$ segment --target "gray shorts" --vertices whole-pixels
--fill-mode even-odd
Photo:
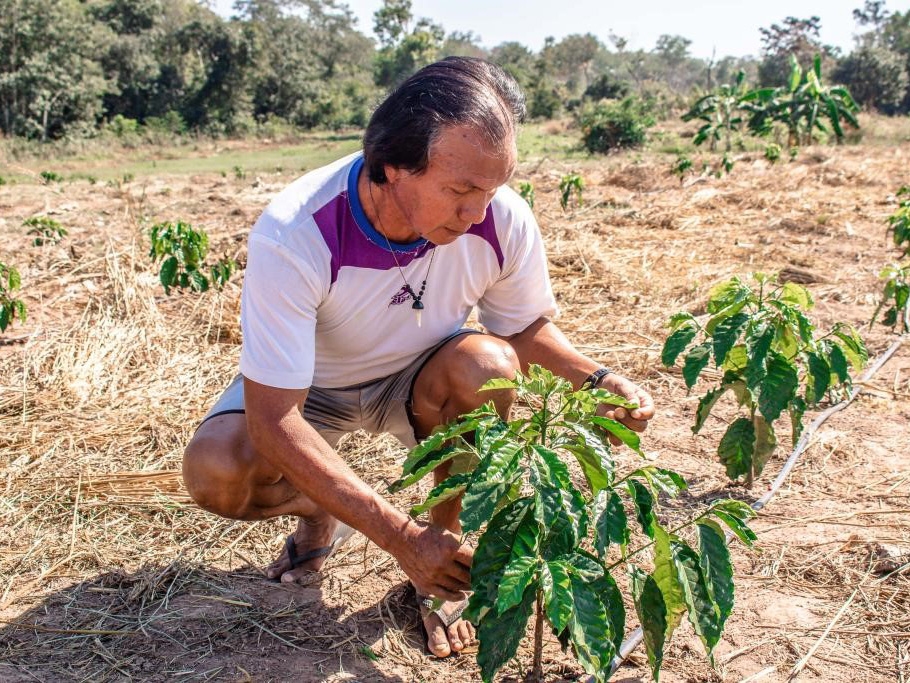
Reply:
[[[420,371],[429,359],[444,345],[452,339],[465,334],[480,333],[476,330],[465,328],[443,340],[420,355],[407,367],[395,374],[376,380],[344,388],[323,388],[311,386],[301,412],[305,418],[334,449],[343,434],[362,429],[372,434],[389,433],[396,437],[404,446],[411,448],[417,444],[413,423],[411,404],[414,383]],[[222,414],[245,413],[242,375],[237,374],[199,424]]]

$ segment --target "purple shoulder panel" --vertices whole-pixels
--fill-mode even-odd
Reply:
[[[347,199],[347,192],[343,191],[315,212],[313,218],[331,255],[331,284],[335,283],[339,270],[344,266],[378,270],[388,270],[396,267],[396,262],[388,249],[371,241],[358,224]],[[397,253],[398,262],[403,268],[416,258],[421,258],[429,253],[434,245],[425,242],[417,251]],[[498,256],[502,262],[501,254],[496,246]],[[492,238],[495,240],[495,229]]]
[[[474,225],[468,230],[468,234],[476,235],[487,241],[491,246],[497,258],[500,269],[503,267],[504,259],[503,254],[496,230],[493,214],[492,203],[487,209],[486,214],[482,222]]]

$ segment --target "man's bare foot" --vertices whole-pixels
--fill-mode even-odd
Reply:
[[[427,634],[427,648],[432,655],[442,658],[461,651],[475,643],[475,630],[473,625],[462,619],[455,620],[450,626],[446,627],[442,619],[435,613],[421,606],[421,613],[425,630]],[[440,607],[445,614],[451,614],[461,607],[461,603],[446,602]]]
[[[300,556],[316,549],[328,547],[332,544],[334,534],[339,522],[333,517],[326,515],[318,519],[299,518],[298,526],[293,535],[296,546],[296,554]],[[269,565],[266,569],[267,578],[274,579],[280,577],[281,583],[295,583],[310,572],[318,571],[327,558],[327,554],[316,557],[302,563],[295,568],[290,567],[287,549],[284,549],[277,560]]]

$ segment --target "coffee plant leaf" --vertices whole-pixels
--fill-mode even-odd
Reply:
[[[732,317],[739,315],[748,302],[748,298],[744,298],[735,301],[729,305],[719,310],[709,319],[705,325],[705,332],[711,336],[715,335],[717,327]]]
[[[574,652],[585,671],[599,680],[603,680],[604,671],[608,669],[614,650],[612,634],[605,607],[591,585],[573,574],[570,577],[574,602],[574,607],[569,623],[569,633]]]
[[[600,598],[606,610],[613,634],[613,644],[615,653],[619,651],[624,638],[626,614],[621,592],[615,580],[609,573],[605,573],[603,577],[592,583]]]
[[[845,382],[849,380],[849,371],[847,358],[840,346],[836,344],[831,344],[829,355],[830,367],[840,383]]]
[[[719,510],[744,522],[756,517],[757,513],[749,504],[739,500],[733,499],[721,499],[713,502],[709,511],[712,512]]]
[[[492,481],[474,477],[467,487],[462,499],[462,508],[459,517],[464,532],[478,531],[499,507],[500,502],[509,492],[517,480],[520,480],[520,473],[513,472],[510,479]],[[519,462],[516,458],[514,465],[516,470]]]
[[[820,354],[811,351],[806,353],[807,364],[809,369],[806,396],[806,402],[809,404],[815,404],[822,400],[829,387],[832,374],[832,370],[828,363]]]
[[[159,279],[165,290],[166,294],[170,294],[170,288],[174,285],[177,280],[177,273],[179,264],[176,256],[169,256],[162,264],[159,273]]]
[[[410,474],[392,483],[389,487],[389,492],[394,493],[415,483],[442,464],[447,462],[459,455],[470,452],[470,448],[459,446],[450,446],[443,448],[439,448],[426,453],[423,458],[413,463],[410,468]]]
[[[780,296],[781,300],[798,307],[803,310],[809,310],[814,304],[812,297],[808,290],[802,285],[792,282],[788,282],[783,285]]]
[[[516,381],[503,378],[496,378],[486,381],[479,391],[486,391],[508,389],[515,389],[518,385]]]
[[[591,489],[592,494],[596,495],[612,483],[612,474],[604,464],[604,458],[599,454],[599,450],[585,445],[567,445],[563,448],[574,455]]]
[[[201,271],[193,269],[188,271],[190,283],[190,287],[193,291],[204,292],[209,289],[209,280]]]
[[[475,431],[482,426],[502,423],[492,403],[487,403],[480,408],[465,416],[461,419],[437,430],[410,451],[403,465],[403,474],[407,475],[413,472],[428,455],[443,448],[446,442],[464,434]]]
[[[555,560],[541,564],[541,584],[545,611],[548,619],[558,634],[564,631],[572,615],[574,607],[574,600],[571,581],[566,563],[560,560]]]
[[[639,435],[627,426],[616,420],[601,416],[591,416],[591,422],[605,430],[620,440],[624,444],[640,455],[644,455],[640,445],[640,439]]]
[[[450,476],[444,481],[432,489],[428,495],[424,503],[418,505],[411,508],[410,515],[415,517],[435,507],[440,504],[459,496],[464,492],[470,480],[470,475],[466,473],[461,473]]]
[[[833,331],[834,336],[840,341],[839,345],[855,372],[860,370],[868,360],[868,352],[862,339],[853,328],[847,325],[839,324]]]
[[[540,527],[533,514],[526,516],[517,527],[513,541],[511,558],[513,560],[523,556],[537,556],[539,551],[541,531]]]
[[[761,384],[758,402],[759,410],[768,422],[772,422],[777,419],[795,395],[798,385],[798,376],[796,366],[782,354],[771,350],[767,362],[767,374]]]
[[[637,403],[624,398],[618,395],[601,388],[597,388],[588,392],[589,396],[594,398],[596,404],[603,404],[621,407],[633,410],[639,407]]]
[[[649,538],[654,539],[655,529],[658,524],[654,511],[654,498],[648,487],[636,480],[631,480],[626,483],[635,507],[637,519],[641,525],[644,532]]]
[[[677,574],[673,553],[670,534],[659,525],[655,525],[654,542],[654,569],[652,575],[663,596],[666,612],[665,638],[668,643],[686,610],[686,604],[682,586]]]
[[[534,582],[536,586],[535,577],[538,570],[538,558],[534,556],[519,556],[512,559],[503,572],[499,587],[496,604],[497,612],[501,614],[521,603],[526,589]]]
[[[685,324],[690,324],[697,327],[697,322],[695,318],[691,313],[685,312],[678,312],[670,317],[667,324],[671,331],[675,331]]]
[[[791,402],[789,409],[791,423],[792,445],[795,447],[803,431],[803,424],[802,419],[807,408],[806,402],[800,397],[796,396]]]
[[[673,499],[679,492],[687,490],[688,486],[684,478],[676,472],[654,466],[649,466],[635,470],[627,476],[631,478],[637,477],[645,479],[652,491],[658,489]]]
[[[717,388],[709,390],[699,401],[696,411],[696,422],[691,428],[693,433],[697,434],[703,426],[713,407],[723,394],[729,389],[729,385],[723,385]]]
[[[673,562],[688,612],[689,620],[710,655],[720,638],[721,629],[719,621],[719,609],[710,596],[698,554],[681,540],[675,539],[670,541]]]
[[[495,615],[489,614],[481,621],[477,631],[479,646],[477,657],[484,683],[491,683],[495,672],[510,660],[515,654],[522,638],[524,637],[527,625],[535,603],[536,591],[529,586],[520,603],[503,613]]]
[[[663,660],[663,650],[665,641],[666,619],[666,607],[663,599],[663,595],[653,577],[633,566],[630,573],[634,604],[642,627],[647,656],[654,680],[659,682],[659,675]]]
[[[13,312],[12,307],[4,303],[0,303],[0,332],[4,332],[9,325],[12,318],[12,314]]]
[[[718,455],[721,462],[725,466],[728,477],[732,480],[749,474],[753,454],[755,437],[753,424],[751,420],[745,417],[741,417],[732,422],[721,439],[718,449]]]
[[[518,530],[524,520],[530,517],[533,522],[533,499],[523,498],[495,514],[478,540],[471,567],[471,584],[472,592],[464,618],[474,623],[478,623],[490,607],[495,605],[498,595],[498,589],[502,573],[511,560]]]
[[[755,439],[752,459],[753,471],[755,476],[759,476],[763,470],[764,466],[773,454],[777,446],[777,439],[772,424],[768,423],[761,415],[756,414],[753,420]]]
[[[720,313],[723,309],[729,309],[747,301],[752,295],[752,290],[738,278],[735,277],[730,280],[714,286],[709,293],[709,299],[707,305],[707,312],[713,315]],[[729,314],[738,312],[741,308],[734,310]]]
[[[747,384],[751,388],[757,387],[766,374],[766,359],[773,342],[775,335],[774,327],[764,322],[760,322],[748,331],[746,341],[747,358],[746,375]]]
[[[624,548],[629,544],[630,535],[626,513],[621,498],[614,489],[600,491],[595,497],[593,513],[595,529],[594,546],[598,554],[602,559],[606,556],[609,545],[615,543]]]
[[[699,375],[708,364],[710,360],[710,354],[712,346],[709,342],[704,342],[693,347],[685,357],[682,373],[684,378],[687,389],[691,389],[695,384]]]
[[[722,509],[716,508],[711,511],[714,516],[728,526],[731,531],[742,543],[748,547],[752,547],[757,539],[756,535],[742,519]]]
[[[734,603],[733,569],[728,548],[723,530],[715,521],[707,520],[698,523],[700,562],[710,595],[718,609],[718,625],[721,630],[732,611]]]
[[[698,330],[694,322],[679,327],[669,335],[664,344],[661,353],[661,361],[666,367],[670,367],[674,365],[678,357],[687,346],[693,341],[697,334]]]
[[[750,316],[746,313],[739,312],[725,319],[717,325],[713,332],[713,348],[716,366],[720,367],[724,362],[728,353],[736,344],[740,336],[750,319]]]

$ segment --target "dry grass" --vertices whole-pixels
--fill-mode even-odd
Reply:
[[[0,348],[0,469],[0,680],[282,680],[471,680],[477,673],[472,657],[432,663],[421,653],[414,602],[395,563],[360,538],[331,559],[331,571],[308,587],[292,589],[264,581],[258,569],[269,562],[293,523],[291,519],[252,524],[219,519],[190,505],[179,476],[182,449],[211,400],[235,371],[239,351],[238,282],[222,292],[164,298],[144,252],[143,229],[152,221],[181,218],[207,227],[216,250],[243,258],[243,236],[256,212],[289,177],[274,176],[259,184],[205,175],[104,187],[75,183],[62,187],[20,185],[0,188],[0,236],[21,269],[32,321],[12,334],[19,341]],[[680,180],[669,173],[669,156],[611,157],[597,162],[526,164],[517,176],[534,182],[564,329],[592,358],[645,382],[662,406],[645,448],[690,477],[694,489],[691,503],[729,491],[712,453],[722,422],[714,419],[697,440],[689,434],[694,399],[685,396],[678,372],[659,367],[665,317],[681,308],[698,313],[710,285],[732,274],[786,269],[810,281],[822,325],[841,319],[862,325],[871,313],[876,273],[888,254],[881,221],[894,208],[887,198],[906,177],[910,147],[821,148],[791,164],[771,167],[757,155],[743,155],[730,177]],[[869,574],[868,539],[849,541],[837,534],[856,522],[879,541],[908,545],[909,515],[886,515],[872,522],[858,513],[876,506],[906,509],[907,468],[877,461],[859,424],[843,417],[839,440],[816,443],[788,489],[769,508],[764,553],[756,559],[737,551],[741,604],[719,656],[719,672],[711,672],[691,640],[683,637],[670,652],[665,680],[735,680],[774,667],[762,680],[781,680],[807,654],[854,590],[859,591],[806,664],[802,675],[838,680],[889,680],[910,675],[908,576]],[[401,449],[389,439],[356,435],[340,446],[351,465],[378,491],[397,476]],[[860,410],[876,415],[880,438],[896,442],[910,389],[906,353],[875,384],[888,400],[866,399]],[[784,596],[811,595],[821,607],[811,624],[762,624],[750,612],[770,588]],[[17,226],[37,211],[56,216],[72,234],[60,247],[33,249]],[[587,181],[583,205],[564,214],[558,207],[558,179],[568,171],[580,171]],[[571,660],[549,646],[546,667],[553,681],[578,674]],[[887,335],[879,329],[868,335],[873,351],[884,347]],[[417,501],[421,492],[411,490],[393,498],[402,507]],[[811,528],[813,546],[793,541],[792,533]],[[873,478],[866,490],[856,486],[858,468]],[[865,679],[843,672],[867,666]],[[743,662],[766,662],[747,671]]]

